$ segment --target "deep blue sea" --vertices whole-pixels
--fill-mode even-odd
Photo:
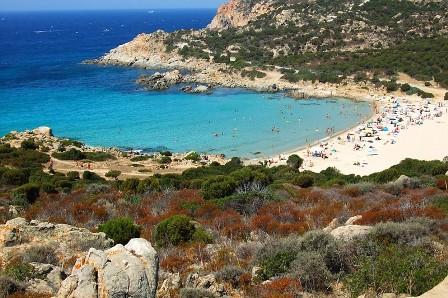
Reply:
[[[325,136],[328,126],[340,130],[352,126],[371,112],[367,103],[355,103],[348,100],[320,100],[298,101],[287,98],[280,94],[273,95],[240,90],[218,89],[211,95],[195,95],[180,93],[177,88],[162,92],[148,92],[141,89],[134,83],[139,74],[151,72],[146,70],[94,66],[79,64],[84,60],[98,57],[112,48],[128,41],[140,32],[150,32],[160,29],[168,31],[206,27],[216,11],[210,10],[162,10],[158,11],[120,11],[0,13],[0,136],[14,130],[23,130],[45,125],[52,127],[56,135],[77,139],[90,145],[152,150],[156,148],[165,148],[175,151],[190,151],[224,153],[231,156],[251,157],[276,153],[295,148]]]

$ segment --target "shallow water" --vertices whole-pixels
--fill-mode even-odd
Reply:
[[[149,32],[161,28],[169,31],[181,28],[202,28],[209,22],[215,12],[210,10],[196,11],[158,11],[150,15],[146,11],[61,13],[0,13],[0,135],[13,130],[31,129],[43,125],[52,127],[56,135],[78,139],[90,145],[111,146],[150,150],[164,148],[175,151],[195,151],[222,153],[233,156],[251,157],[272,154],[291,149],[326,136],[326,128],[333,127],[336,131],[351,127],[371,112],[368,103],[357,103],[347,100],[320,100],[298,101],[286,98],[280,94],[273,95],[240,90],[218,89],[211,95],[196,95],[180,93],[177,88],[162,92],[147,92],[139,88],[134,82],[139,75],[148,71],[111,67],[103,67],[78,64],[82,60],[99,56],[107,50],[127,41],[140,32]]]

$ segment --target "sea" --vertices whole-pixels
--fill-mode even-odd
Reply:
[[[42,126],[51,126],[55,135],[79,140],[93,146],[112,147],[146,151],[170,150],[176,152],[193,151],[251,158],[274,155],[311,143],[327,136],[328,127],[338,132],[353,126],[371,114],[370,104],[343,99],[326,99],[294,100],[282,94],[269,94],[239,89],[218,88],[211,94],[196,95],[182,93],[177,86],[165,91],[146,91],[134,83],[139,76],[154,71],[131,68],[89,65],[80,64],[85,60],[99,57],[111,49],[130,40],[138,34],[144,32],[151,32],[161,29],[169,32],[181,29],[197,29],[205,27],[215,14],[215,10],[130,10],[126,11],[0,12],[0,136],[14,130],[20,131]]]

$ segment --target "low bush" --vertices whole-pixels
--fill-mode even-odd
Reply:
[[[29,176],[24,170],[16,169],[5,169],[1,175],[0,178],[1,183],[5,185],[16,186],[18,186],[27,183]]]
[[[60,160],[73,160],[78,161],[86,159],[86,154],[82,152],[79,150],[73,148],[68,151],[62,152],[56,152],[52,154],[52,158],[53,157]]]
[[[159,164],[170,164],[172,161],[171,157],[167,156],[163,156],[158,160]]]
[[[438,196],[432,199],[432,205],[437,208],[441,210],[442,210],[446,217],[447,215],[448,217],[448,196]]]
[[[104,179],[97,174],[93,172],[88,171],[84,171],[82,176],[83,180],[87,180],[93,182],[105,181],[105,179]]]
[[[201,155],[196,152],[192,152],[188,154],[185,158],[186,160],[190,160],[196,162],[200,161],[201,159]]]
[[[55,247],[54,247],[50,245],[43,245],[41,246],[34,246],[27,249],[23,254],[23,262],[27,263],[31,263],[36,262],[34,263],[51,264],[57,266],[59,266],[59,261],[55,253]]]
[[[111,188],[111,186],[107,184],[92,183],[92,184],[87,185],[86,189],[87,193],[92,194],[97,194],[106,192],[110,190]]]
[[[23,141],[22,140],[21,147],[22,149],[27,150],[36,150],[40,147],[35,143],[34,139],[28,139]]]
[[[300,249],[301,238],[296,236],[289,236],[291,237],[270,240],[260,249],[256,253],[255,259],[257,264],[262,268],[258,275],[262,280],[266,280],[276,276],[279,276],[285,273],[289,270],[291,265]]]
[[[416,246],[426,242],[426,238],[432,234],[433,225],[434,223],[432,221],[424,219],[413,219],[404,222],[398,223],[389,222],[385,223],[380,223],[375,226],[369,235],[369,237],[373,239],[377,242],[383,245],[394,244],[401,245]]]
[[[418,247],[411,247],[391,245],[383,248],[378,257],[374,258],[366,256],[359,259],[356,266],[357,270],[347,276],[345,285],[352,295],[356,297],[372,289],[378,295],[385,293],[390,293],[405,294],[413,296],[418,296],[429,290],[442,281],[448,273],[448,267],[447,263],[441,263],[433,257]]]
[[[306,174],[300,174],[294,178],[293,183],[294,184],[303,188],[308,188],[314,185],[314,177],[310,175]]]
[[[101,162],[109,160],[112,160],[117,159],[114,156],[109,153],[103,152],[85,152],[86,159],[92,161]]]
[[[12,194],[14,201],[20,205],[24,206],[29,204],[33,204],[37,199],[39,197],[39,193],[40,187],[36,184],[29,183],[21,186],[15,189]]]
[[[118,218],[112,219],[101,225],[100,225],[98,231],[106,233],[107,237],[114,240],[115,244],[121,244],[126,245],[131,239],[140,237],[140,227],[134,224],[133,219],[125,217]]]
[[[35,271],[34,267],[25,262],[20,258],[16,258],[12,260],[5,266],[3,273],[6,276],[18,281],[27,281],[31,279],[35,276]]]
[[[130,159],[130,161],[135,162],[147,161],[148,160],[152,158],[153,158],[153,156],[145,155],[140,155],[142,156],[137,156]]]
[[[296,256],[291,266],[290,275],[291,276],[299,280],[302,287],[307,291],[322,291],[326,292],[330,289],[331,283],[333,279],[331,272],[327,269],[324,258],[318,253],[314,252],[299,252]]]
[[[110,178],[116,180],[117,180],[120,175],[121,175],[121,171],[116,170],[112,170],[110,171],[105,174],[105,177]]]
[[[204,242],[206,243],[211,242],[211,237],[197,224],[193,223],[192,219],[186,216],[180,215],[175,215],[161,222],[154,228],[153,237],[156,245],[160,247],[175,246],[192,241]]]
[[[80,179],[80,175],[79,172],[75,171],[71,171],[66,174],[66,175],[68,179],[74,181],[74,180],[78,180]]]
[[[271,194],[267,192],[258,192],[253,191],[249,192],[238,193],[234,195],[220,199],[216,200],[215,203],[223,209],[233,209],[241,214],[248,215],[252,215],[256,213],[265,203],[272,200],[273,198]]]
[[[234,179],[230,177],[226,176],[218,176],[207,179],[203,184],[201,188],[201,192],[205,200],[217,199],[225,197],[231,195],[236,189],[237,185]]]
[[[242,276],[247,273],[242,269],[240,267],[229,265],[231,266],[226,266],[220,270],[216,273],[215,274],[215,278],[216,278],[218,282],[226,282],[231,284],[233,288],[238,288],[242,282]]]
[[[57,189],[56,188],[53,184],[49,183],[43,183],[41,187],[41,190],[46,193],[48,194],[52,194],[57,193]]]

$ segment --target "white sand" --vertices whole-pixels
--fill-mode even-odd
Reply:
[[[340,135],[340,141],[336,135],[325,142],[329,158],[325,159],[318,157],[307,157],[308,149],[297,150],[292,154],[297,154],[305,159],[304,169],[319,172],[329,167],[334,167],[344,174],[349,174],[366,175],[386,169],[398,163],[405,158],[413,158],[423,160],[440,160],[448,155],[448,103],[442,103],[445,107],[437,109],[444,112],[441,117],[434,117],[431,119],[425,119],[421,125],[413,124],[405,125],[404,122],[401,126],[405,127],[399,133],[394,136],[391,132],[381,132],[377,134],[382,140],[376,140],[371,143],[364,141],[360,142],[357,132],[362,125],[356,127]],[[407,107],[413,104],[420,106],[425,101],[421,100],[414,102],[407,102],[407,100],[399,100],[401,106]],[[272,158],[276,162],[271,165],[285,164],[288,155],[284,154],[279,162],[279,157]],[[347,142],[346,137],[349,132],[354,134],[356,142]],[[440,101],[433,101],[430,106],[433,110]],[[354,150],[355,143],[364,147],[359,150]],[[383,106],[389,103],[389,99],[383,99]],[[311,147],[311,152],[315,148],[320,148],[319,145]],[[397,142],[392,145],[391,140]],[[375,116],[371,119],[375,119],[379,116]],[[360,165],[355,165],[355,163],[360,163]],[[369,148],[372,145],[374,149]]]

